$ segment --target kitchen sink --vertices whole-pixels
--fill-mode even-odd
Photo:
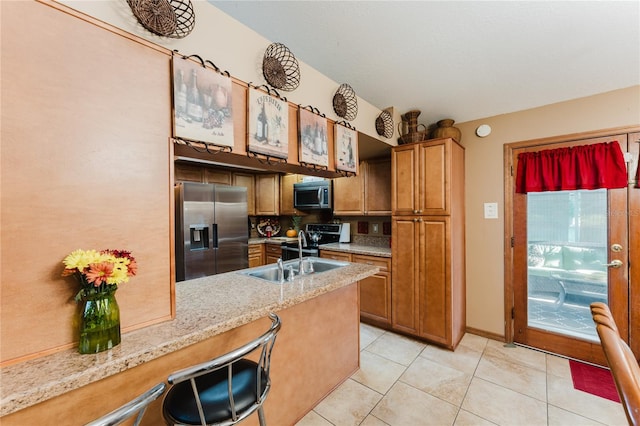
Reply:
[[[238,273],[274,283],[284,283],[299,277],[299,259],[294,259],[283,262],[284,273],[281,281],[280,276],[279,269],[277,264],[271,264],[239,271]],[[304,260],[306,275],[315,275],[349,265],[349,262],[339,261],[313,257],[305,257]],[[312,267],[312,272],[309,272],[309,263]],[[294,277],[291,279],[289,277],[292,272]]]

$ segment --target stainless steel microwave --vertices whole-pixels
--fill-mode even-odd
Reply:
[[[312,181],[296,183],[294,185],[294,208],[301,210],[326,209],[332,209],[332,188],[330,180],[324,180],[320,181]]]

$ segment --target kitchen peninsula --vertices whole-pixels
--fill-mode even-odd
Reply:
[[[304,277],[279,285],[233,272],[176,283],[176,319],[123,334],[122,343],[111,350],[93,355],[80,355],[73,349],[3,368],[1,374],[2,389],[1,420],[3,425],[46,424],[53,418],[57,424],[83,424],[113,409],[157,383],[164,381],[171,372],[214,357],[242,344],[265,331],[270,323],[266,317],[269,312],[276,312],[282,319],[282,330],[278,336],[272,357],[272,389],[265,405],[266,417],[271,424],[292,424],[301,418],[326,395],[355,371],[359,364],[359,336],[358,281],[377,273],[378,267],[361,264],[352,264],[334,270]],[[142,424],[162,424],[159,399],[150,407]],[[247,425],[257,420],[248,418]]]

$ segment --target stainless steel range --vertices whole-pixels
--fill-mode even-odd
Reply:
[[[342,223],[340,224],[307,224],[304,232],[307,243],[307,247],[302,247],[302,253],[303,257],[309,256],[318,257],[319,253],[319,246],[323,244],[342,242],[346,243],[350,241],[350,223]],[[299,254],[299,247],[298,242],[290,242],[282,245],[282,260],[288,260],[298,258]]]

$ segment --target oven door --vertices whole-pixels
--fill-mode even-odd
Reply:
[[[299,256],[298,247],[283,245],[282,248],[282,257],[283,261],[294,259],[297,259]],[[316,256],[317,258],[319,252],[317,248],[302,248],[302,257]]]

